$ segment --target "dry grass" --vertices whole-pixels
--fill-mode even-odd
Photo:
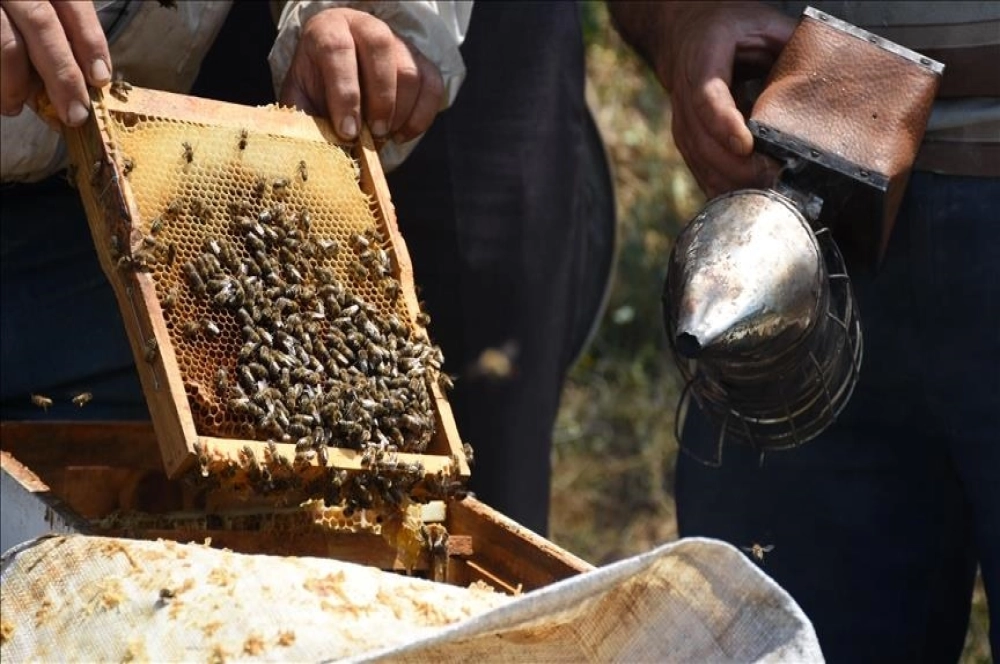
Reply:
[[[555,433],[551,520],[551,539],[595,564],[605,564],[646,550],[677,538],[672,485],[677,448],[673,430],[680,383],[663,339],[660,297],[671,239],[704,202],[671,140],[668,99],[660,86],[610,27],[603,4],[589,2],[582,4],[588,45],[589,100],[605,139],[614,170],[620,230],[618,263],[608,309],[594,342],[573,371],[565,387]],[[967,664],[989,662],[988,619],[982,583],[978,583],[966,648],[961,661]]]

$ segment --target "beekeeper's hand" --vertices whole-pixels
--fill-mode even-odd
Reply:
[[[367,124],[376,138],[391,138],[400,144],[426,131],[442,105],[444,87],[441,75],[433,64],[396,34],[381,20],[367,13],[345,8],[334,8],[317,13],[305,24],[288,74],[283,83],[280,97],[282,103],[293,105],[311,114],[327,116],[342,139],[351,140],[357,137],[362,119]]]
[[[15,0],[0,0],[0,112],[8,116],[18,115],[26,104],[33,105],[38,92],[44,88],[60,119],[67,125],[78,126],[88,118],[90,103],[86,85],[102,86],[111,81],[111,61],[108,45],[92,2],[58,2]]]
[[[617,2],[609,5],[619,31],[648,61],[671,96],[673,138],[687,165],[703,191],[710,197],[742,187],[767,185],[774,176],[778,164],[753,152],[753,139],[731,93],[735,70],[767,72],[796,26],[794,20],[759,2],[675,2],[647,3]]]

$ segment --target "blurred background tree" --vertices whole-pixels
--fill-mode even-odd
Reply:
[[[615,180],[618,220],[618,255],[607,308],[593,341],[573,369],[566,384],[555,431],[550,537],[553,541],[598,566],[647,550],[677,538],[673,493],[674,466],[678,449],[673,427],[682,384],[669,353],[663,329],[661,294],[672,239],[705,202],[671,139],[669,99],[649,68],[624,44],[611,25],[604,2],[581,1],[581,20],[587,47],[588,100],[606,144]],[[985,596],[978,582],[963,663],[990,662]]]

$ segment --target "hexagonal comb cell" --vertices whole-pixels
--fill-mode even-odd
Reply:
[[[357,146],[339,146],[323,122],[288,109],[243,107],[134,88],[118,98],[98,97],[94,126],[67,141],[78,163],[94,165],[78,178],[98,252],[116,290],[137,358],[154,422],[169,472],[190,464],[195,448],[213,442],[234,451],[248,441],[272,441],[272,457],[286,456],[297,463],[362,468],[385,467],[469,474],[442,388],[441,353],[423,330],[405,247],[395,225],[388,193],[369,136]]]

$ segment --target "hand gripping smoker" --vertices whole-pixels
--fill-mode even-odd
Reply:
[[[721,463],[722,446],[728,437],[766,451],[793,448],[824,432],[846,405],[858,378],[862,356],[862,329],[846,265],[876,269],[882,258],[943,71],[943,65],[812,8],[807,8],[756,100],[748,122],[757,151],[779,160],[783,167],[772,188],[734,191],[710,200],[680,234],[671,253],[663,298],[666,330],[671,348],[687,384],[680,405],[692,397],[719,431],[715,464]]]

